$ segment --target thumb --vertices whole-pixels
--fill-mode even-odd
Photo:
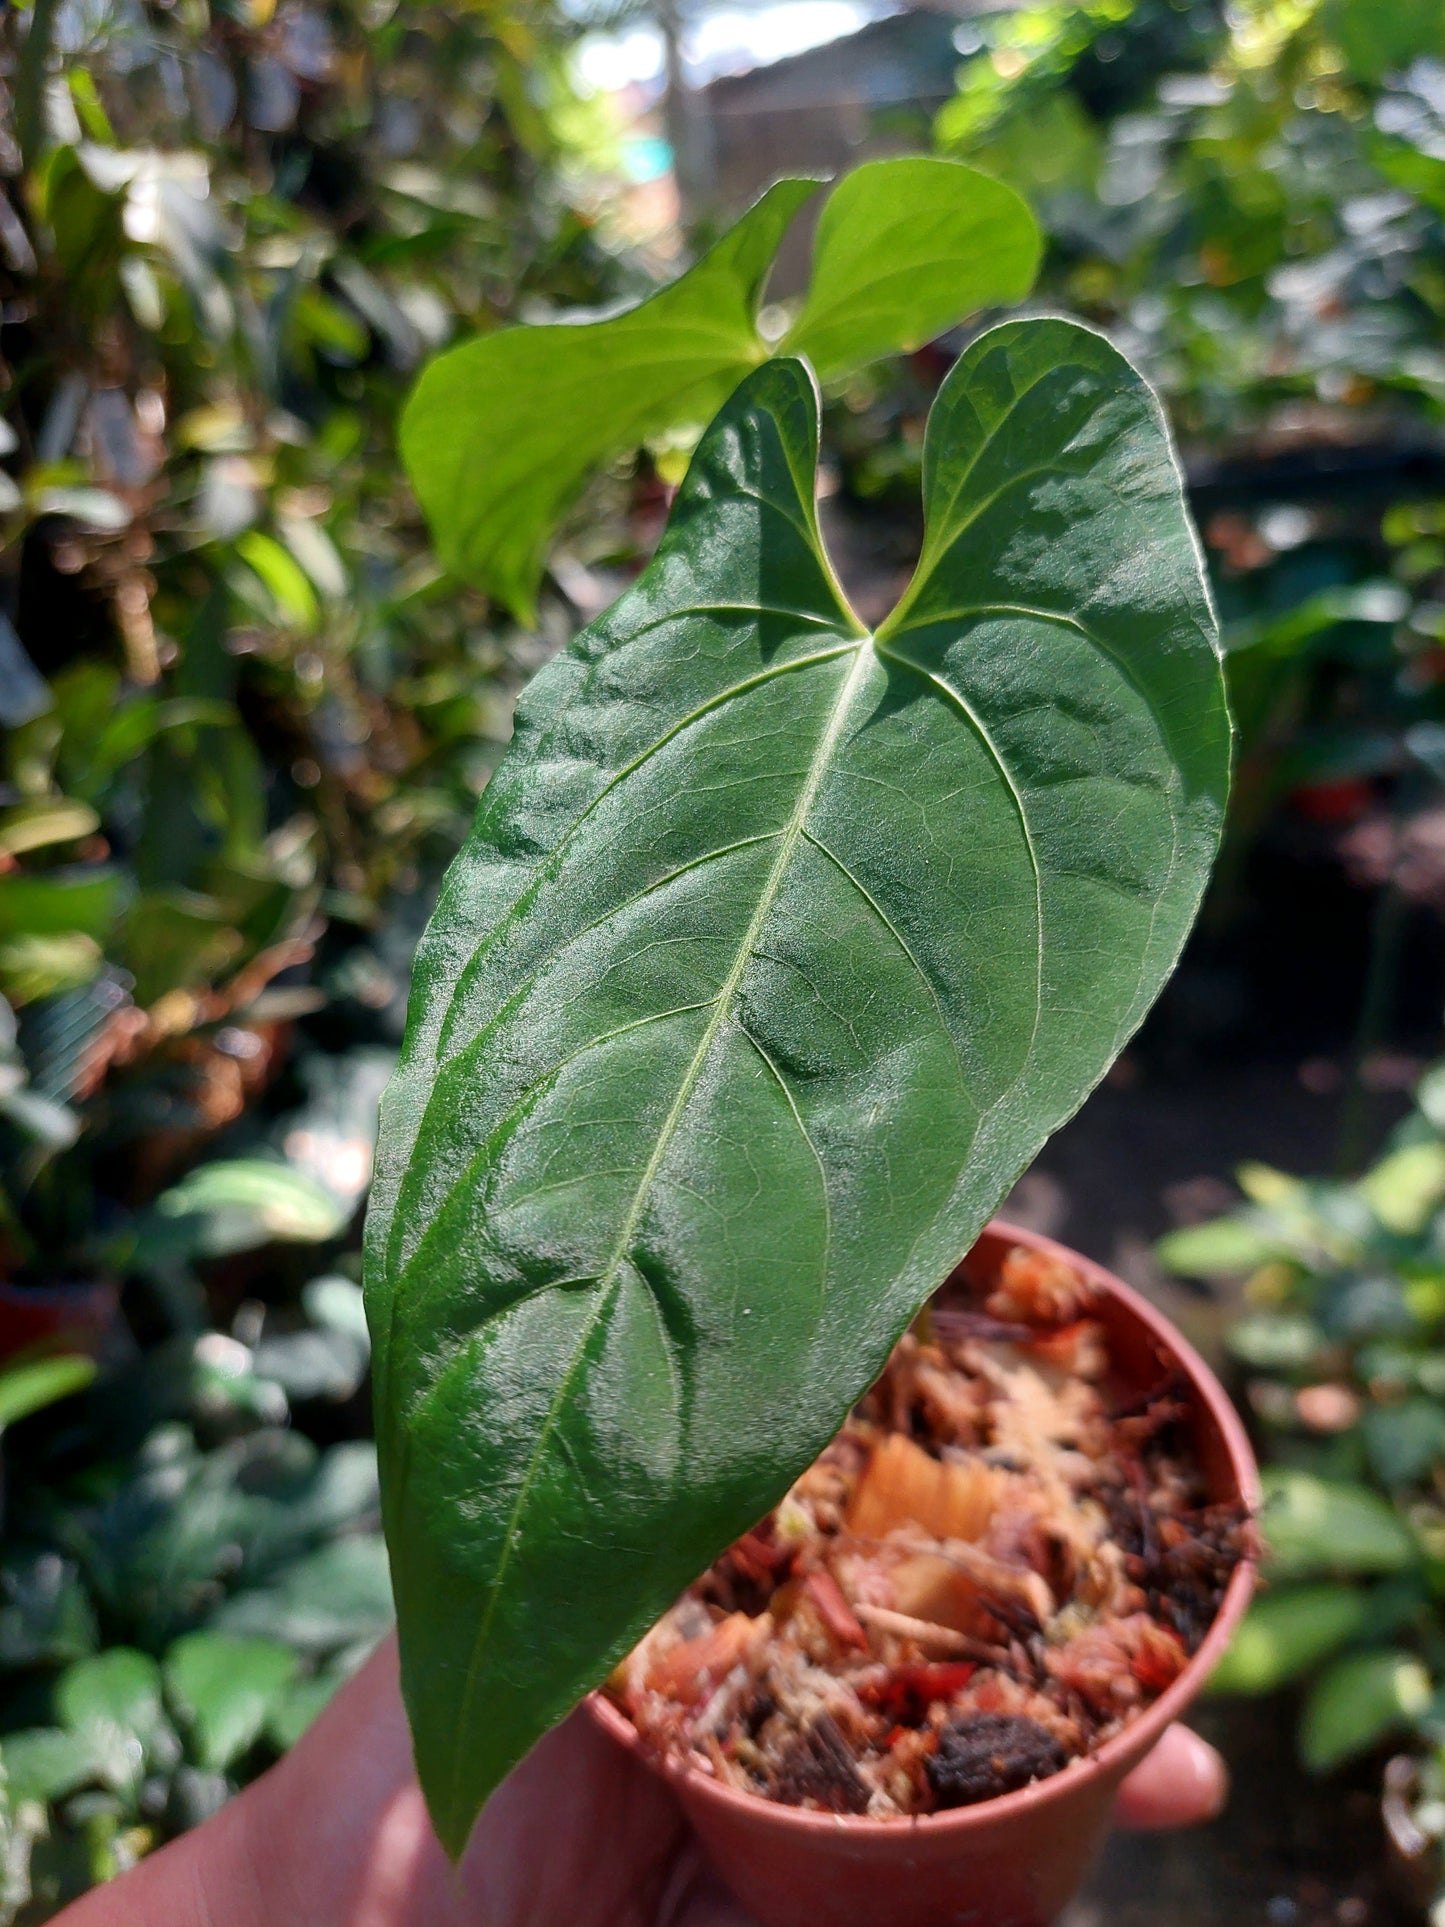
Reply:
[[[1177,1724],[1168,1727],[1155,1748],[1123,1781],[1115,1810],[1116,1824],[1129,1829],[1150,1830],[1196,1824],[1214,1818],[1222,1811],[1228,1796],[1228,1774],[1223,1760],[1214,1747],[1188,1728]]]

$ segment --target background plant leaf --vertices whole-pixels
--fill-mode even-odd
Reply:
[[[115,1647],[77,1661],[62,1676],[55,1693],[56,1710],[64,1727],[88,1744],[100,1778],[116,1788],[137,1784],[149,1762],[166,1757],[175,1743],[162,1705],[160,1668],[149,1655],[129,1647]]]
[[[318,1242],[334,1236],[345,1223],[346,1213],[330,1192],[303,1171],[261,1158],[218,1161],[202,1166],[161,1197],[155,1209],[162,1243],[169,1237],[172,1248],[212,1255],[250,1249],[273,1240]]]
[[[0,1428],[13,1424],[57,1401],[84,1389],[95,1378],[97,1367],[93,1358],[77,1354],[63,1353],[20,1358],[0,1369]]]
[[[1313,1667],[1363,1631],[1369,1611],[1365,1593],[1335,1584],[1288,1587],[1255,1600],[1210,1679],[1210,1692],[1221,1694],[1268,1694]]]
[[[268,1586],[254,1588],[228,1601],[214,1617],[216,1628],[240,1637],[274,1637],[309,1655],[326,1655],[341,1647],[375,1642],[387,1629],[393,1614],[386,1553],[379,1535],[345,1538],[287,1566]]]
[[[177,1640],[166,1655],[164,1671],[166,1689],[193,1742],[195,1755],[204,1769],[226,1771],[251,1747],[283,1704],[298,1670],[298,1655],[288,1646],[267,1638],[242,1638],[200,1630]]]
[[[1267,1548],[1267,1569],[1274,1578],[1298,1578],[1333,1572],[1349,1574],[1385,1573],[1402,1570],[1418,1557],[1418,1549],[1409,1528],[1384,1497],[1365,1486],[1346,1481],[1328,1480],[1290,1467],[1270,1467],[1263,1474],[1264,1505],[1261,1524]]]
[[[504,329],[447,351],[425,369],[403,416],[400,447],[445,565],[529,615],[552,529],[591,469],[606,458],[669,428],[704,423],[743,376],[770,352],[756,324],[768,271],[790,221],[820,187],[814,180],[785,179],[775,184],[687,273],[634,308],[608,318]],[[1022,297],[1037,271],[1041,239],[1028,207],[1014,191],[966,166],[939,158],[905,157],[866,162],[831,193],[818,228],[813,285],[788,346],[813,356],[825,377],[925,340],[981,307]]]
[[[1312,1771],[1325,1772],[1374,1745],[1384,1735],[1417,1719],[1430,1703],[1430,1677],[1419,1660],[1406,1652],[1385,1650],[1343,1655],[1330,1664],[1314,1683],[1307,1698],[1300,1730],[1300,1750],[1305,1763]]]
[[[1265,1222],[1255,1222],[1241,1214],[1176,1229],[1159,1239],[1154,1250],[1162,1267],[1177,1275],[1207,1279],[1226,1278],[1248,1273],[1280,1254],[1282,1242],[1276,1230]]]
[[[9,1798],[14,1807],[29,1799],[43,1804],[65,1796],[102,1775],[104,1761],[91,1735],[57,1728],[36,1728],[7,1733],[0,1745],[0,1764],[4,1768]]]
[[[729,1539],[763,1513],[831,1435],[920,1302],[965,1252],[1009,1183],[1103,1072],[1167,974],[1198,902],[1219,830],[1230,746],[1211,613],[1158,404],[1118,353],[1086,328],[1048,320],[1006,325],[972,343],[939,393],[927,439],[925,554],[901,607],[871,639],[840,600],[815,525],[816,389],[801,361],[777,359],[747,379],[703,438],[655,559],[636,586],[538,675],[417,959],[403,1063],[386,1099],[366,1258],[384,1499],[418,1767],[442,1841],[458,1852],[490,1787]]]

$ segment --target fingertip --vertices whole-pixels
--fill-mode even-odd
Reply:
[[[1227,1801],[1229,1786],[1227,1767],[1217,1750],[1194,1731],[1177,1724],[1168,1728],[1152,1752],[1124,1779],[1114,1815],[1119,1825],[1138,1830],[1184,1826],[1203,1823],[1219,1815]]]

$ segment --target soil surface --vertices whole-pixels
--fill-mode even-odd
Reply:
[[[1070,1257],[992,1240],[898,1342],[886,1369],[830,1444],[768,1516],[732,1545],[654,1626],[612,1676],[607,1689],[652,1750],[710,1769],[722,1784],[785,1804],[886,1820],[978,1803],[1063,1771],[1070,1759],[1092,1753],[1178,1679],[1216,1618],[1231,1574],[1254,1540],[1242,1507],[1209,1495],[1190,1444],[1188,1380],[1150,1347],[1131,1369],[1108,1305]]]

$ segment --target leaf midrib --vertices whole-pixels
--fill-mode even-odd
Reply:
[[[690,724],[758,685],[842,656],[857,643],[843,639],[835,647],[772,663],[752,677],[744,678],[712,696],[667,729],[620,770],[614,772],[541,863],[516,901],[499,917],[487,937],[474,948],[460,972],[434,1047],[438,1070],[455,1015],[461,987],[479,959],[499,941],[502,932],[533,897],[544,875],[554,873],[563,855],[600,803]],[[402,1218],[398,1207],[387,1230],[384,1264],[393,1283],[388,1314],[387,1354],[395,1340],[402,1277],[397,1274]],[[854,622],[860,639],[867,639],[828,569],[830,583],[838,597],[838,618]],[[418,1137],[425,1129],[437,1089],[434,1081],[418,1126]],[[827,561],[820,542],[815,543],[821,561]]]
[[[774,905],[822,781],[830,767],[856,691],[876,658],[869,635],[857,640],[855,663],[843,682],[782,839],[778,853],[708,1021],[643,1170],[607,1265],[596,1281],[598,1294],[544,1417],[506,1525],[496,1572],[472,1649],[462,1693],[452,1769],[453,1804],[461,1788],[466,1752],[464,1736],[468,1733],[479,1666],[497,1610],[520,1523],[532,1487],[588,1345],[615,1293],[620,1271],[647,1206],[649,1195],[717,1035],[730,1011],[760,931]]]

